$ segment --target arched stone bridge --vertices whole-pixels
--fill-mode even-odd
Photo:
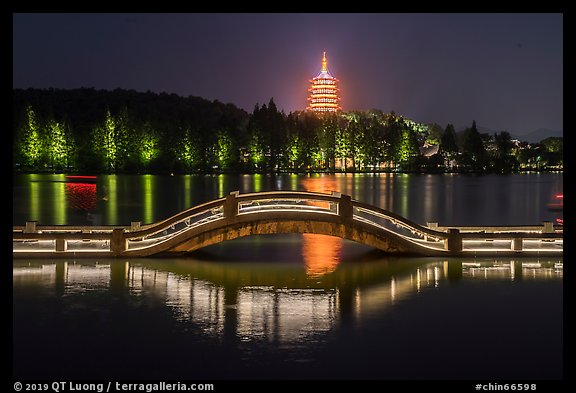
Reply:
[[[528,254],[533,255],[563,255],[563,235],[561,227],[554,227],[550,221],[538,226],[496,227],[439,227],[435,224],[422,226],[392,212],[351,199],[348,195],[337,193],[328,194],[305,192],[281,191],[241,194],[236,191],[225,197],[193,207],[157,223],[141,226],[139,222],[133,222],[130,227],[110,226],[40,226],[35,222],[27,222],[25,227],[13,227],[13,257],[18,258],[29,257],[139,257],[183,254],[220,242],[253,235],[289,233],[309,233],[335,236],[373,247],[388,253],[407,254],[429,256],[479,256]]]

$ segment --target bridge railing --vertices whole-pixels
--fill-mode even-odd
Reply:
[[[127,250],[136,250],[152,247],[190,230],[199,229],[203,226],[221,220],[226,220],[228,224],[246,216],[274,212],[292,212],[304,217],[308,214],[326,214],[346,225],[357,223],[370,226],[400,237],[419,246],[452,252],[478,249],[478,242],[487,241],[507,242],[508,250],[522,251],[525,245],[538,249],[531,242],[544,240],[554,242],[562,247],[562,233],[549,223],[528,228],[522,227],[453,227],[423,226],[392,212],[351,199],[350,196],[334,192],[330,194],[292,191],[277,191],[241,194],[236,190],[225,197],[190,208],[162,221],[141,227],[139,222],[133,222],[130,227],[120,226],[81,227],[75,226],[37,226],[35,222],[28,222],[25,227],[13,227],[13,243],[19,242],[19,247],[14,246],[14,251],[83,251],[104,252],[119,254]]]
[[[224,216],[224,208],[225,198],[221,198],[186,210],[178,214],[160,222],[145,227],[139,230],[129,232],[124,235],[126,242],[126,249],[140,249],[149,247],[167,240],[177,235],[186,231],[223,218]]]
[[[290,192],[276,191],[260,193],[240,194],[236,191],[231,193],[226,197],[187,210],[161,222],[151,225],[139,230],[129,232],[124,235],[126,242],[124,250],[134,250],[150,247],[168,240],[188,230],[195,229],[218,220],[233,220],[234,217],[243,215],[283,211],[296,211],[300,213],[312,212],[317,213],[338,214],[338,209],[340,198],[339,194],[326,194],[302,192]]]
[[[291,211],[321,213],[339,215],[340,194],[337,193],[327,194],[304,192],[294,192],[274,191],[263,193],[252,193],[240,195],[236,192],[230,194],[234,197],[232,203],[236,202],[238,206],[236,214],[240,215],[258,213],[280,211]]]

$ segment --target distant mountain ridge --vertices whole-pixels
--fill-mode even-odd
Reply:
[[[524,135],[512,135],[513,139],[518,139],[522,141],[526,141],[531,143],[535,143],[539,142],[544,139],[550,137],[563,137],[563,130],[555,130],[543,128],[538,129]]]
[[[516,139],[527,142],[532,143],[537,143],[546,138],[551,137],[563,137],[563,131],[544,128],[540,128],[525,134],[520,135],[512,133],[511,134],[512,139]],[[496,131],[482,126],[477,124],[477,128],[480,133],[486,133],[493,134],[501,131]],[[467,128],[471,126],[469,125],[467,126],[461,126],[456,129],[457,133],[463,132]]]

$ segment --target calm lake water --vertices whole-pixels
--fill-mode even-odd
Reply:
[[[13,374],[15,378],[79,379],[389,379],[543,380],[563,378],[563,258],[524,258],[456,259],[392,257],[358,244],[326,236],[292,234],[246,238],[211,246],[184,258],[127,259],[13,260]],[[13,193],[13,225],[23,225],[29,219],[44,224],[128,224],[132,221],[152,222],[236,190],[245,192],[288,189],[323,192],[338,191],[405,216],[419,223],[438,222],[442,225],[506,225],[537,224],[563,217],[546,206],[563,190],[562,173],[501,175],[340,175],[98,176],[95,184],[67,183],[64,175],[15,175]]]

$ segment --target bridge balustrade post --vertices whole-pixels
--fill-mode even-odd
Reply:
[[[457,253],[462,251],[462,237],[459,229],[455,228],[450,228],[448,231],[448,237],[444,241],[444,249],[448,251],[453,253]]]
[[[427,222],[427,226],[429,229],[438,230],[438,222]],[[426,234],[424,237],[425,242],[429,240],[429,238]]]
[[[36,233],[37,231],[36,227],[37,225],[37,221],[26,221],[25,230],[24,228],[24,233]]]
[[[67,251],[67,240],[62,238],[57,238],[56,241],[56,251],[59,252]]]
[[[141,226],[141,221],[132,221],[131,224],[131,231],[134,232],[140,230]]]
[[[112,232],[110,243],[110,251],[115,254],[119,254],[127,250],[127,240],[124,235],[125,228],[114,228]]]
[[[523,250],[523,239],[521,238],[515,238],[513,239],[512,240],[511,249],[514,251],[518,251],[518,252]]]
[[[338,213],[341,218],[342,222],[346,224],[351,224],[353,220],[353,207],[351,199],[349,195],[342,194],[339,202],[338,209]]]
[[[543,228],[542,233],[554,233],[554,229],[553,224],[551,221],[544,221],[543,224]]]
[[[238,203],[236,199],[239,195],[239,191],[234,191],[227,195],[224,204],[224,208],[223,211],[225,220],[234,220],[238,213]]]
[[[81,232],[83,236],[81,241],[88,242],[91,240],[89,236],[88,236],[91,232],[91,230],[86,228],[82,229],[81,228]]]

